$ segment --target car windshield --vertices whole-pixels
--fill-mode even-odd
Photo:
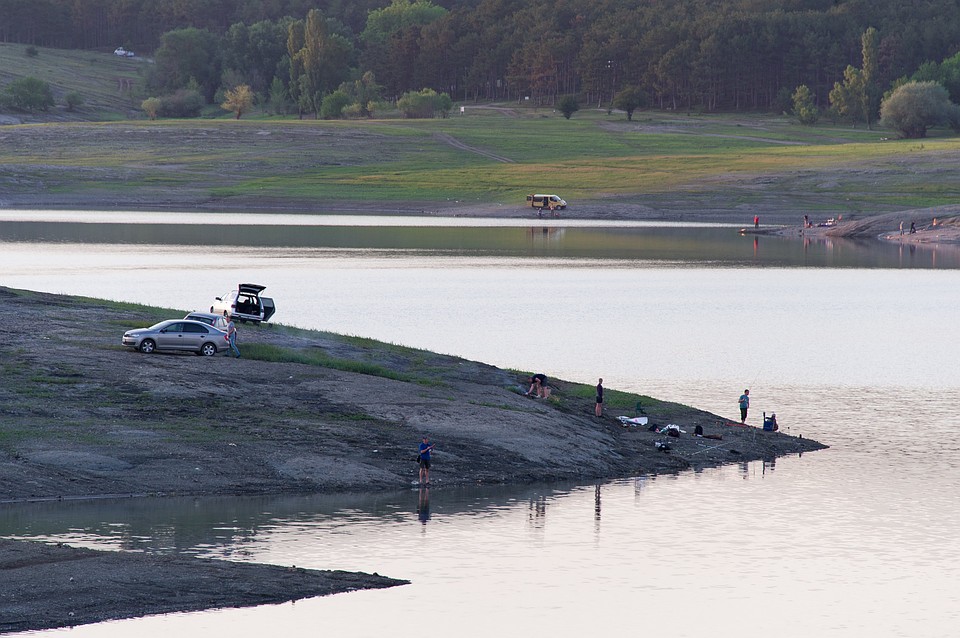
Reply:
[[[163,328],[167,325],[168,325],[168,321],[163,321],[153,325],[148,329],[151,330],[155,330],[153,331],[159,330]]]

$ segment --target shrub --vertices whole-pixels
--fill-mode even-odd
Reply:
[[[13,81],[5,88],[6,104],[11,108],[25,112],[46,111],[55,104],[51,88],[46,82],[32,77],[25,77]]]
[[[344,109],[351,103],[351,99],[344,91],[338,90],[327,95],[323,98],[321,103],[320,114],[323,119],[337,119],[341,117]]]
[[[33,46],[28,46],[25,50],[25,55],[32,58],[38,56],[39,54],[38,50]]]
[[[159,98],[160,102],[159,108],[157,112],[158,116],[172,118],[185,118],[198,117],[203,109],[205,102],[203,98],[197,90],[185,89],[180,89],[173,94]]]
[[[343,118],[350,119],[360,119],[366,116],[362,107],[359,103],[353,103],[344,108],[341,114]]]
[[[433,89],[425,88],[418,92],[411,91],[403,95],[397,102],[397,107],[406,118],[432,118],[439,112],[442,117],[446,117],[452,107],[452,100],[447,93],[437,94]]]
[[[146,99],[142,102],[141,107],[151,120],[155,120],[158,116],[161,103],[160,99],[155,97],[151,97]]]
[[[565,118],[569,120],[573,113],[579,110],[580,108],[579,104],[575,97],[567,95],[561,98],[558,102],[557,106]]]
[[[84,104],[84,100],[82,96],[79,92],[73,91],[68,93],[64,96],[65,104],[68,111],[73,112],[77,108]]]

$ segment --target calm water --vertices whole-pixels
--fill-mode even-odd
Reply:
[[[426,630],[460,636],[597,634],[598,628],[671,636],[954,636],[960,615],[960,565],[953,543],[960,520],[960,440],[955,436],[960,398],[960,347],[951,332],[960,307],[960,273],[953,250],[902,250],[896,246],[740,237],[732,227],[700,226],[505,224],[459,220],[365,220],[358,228],[339,218],[210,216],[186,225],[176,216],[106,216],[84,225],[68,213],[45,213],[42,224],[0,211],[0,285],[142,302],[187,310],[200,309],[240,280],[263,283],[278,304],[277,321],[367,336],[586,382],[603,375],[607,387],[641,391],[732,416],[741,388],[750,386],[756,412],[776,411],[783,428],[828,442],[829,451],[669,477],[643,477],[595,485],[560,485],[475,491],[434,489],[424,505],[415,491],[380,495],[4,506],[0,534],[111,548],[165,551],[310,567],[365,570],[413,580],[410,586],[251,609],[179,614],[76,628],[71,636],[188,635],[259,636],[324,632],[348,636],[419,635]]]

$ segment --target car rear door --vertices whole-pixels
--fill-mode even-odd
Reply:
[[[184,323],[182,335],[182,349],[198,351],[209,333],[208,329],[203,325],[192,323]]]

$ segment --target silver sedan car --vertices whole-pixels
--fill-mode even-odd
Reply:
[[[165,320],[148,328],[129,330],[123,334],[122,345],[134,348],[144,353],[152,353],[156,351],[185,351],[211,357],[221,351],[229,351],[229,341],[227,333],[203,322],[190,320]]]

